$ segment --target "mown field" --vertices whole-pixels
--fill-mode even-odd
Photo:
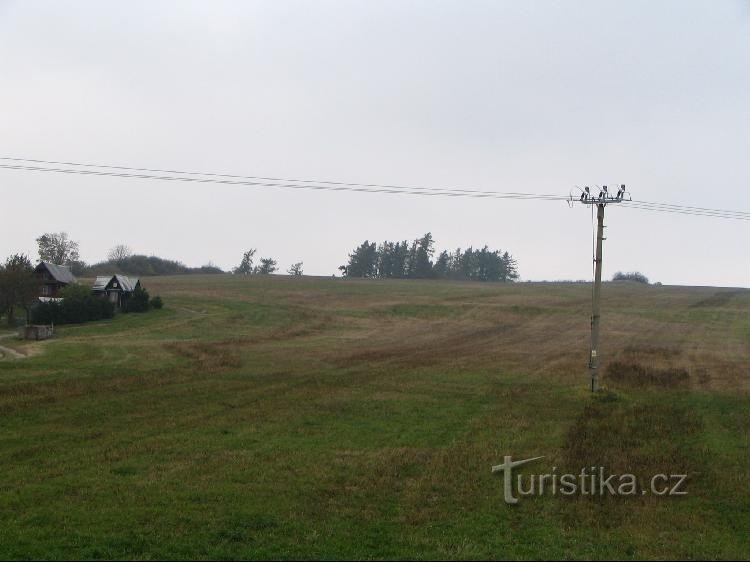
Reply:
[[[603,294],[603,392],[592,398],[586,377],[591,286],[571,284],[495,284],[270,277],[242,278],[227,275],[146,278],[146,289],[165,298],[165,309],[92,324],[60,328],[56,340],[27,344],[3,339],[28,358],[0,360],[0,557],[5,558],[626,558],[750,558],[750,290],[606,284]],[[598,464],[620,474],[688,473],[687,497],[528,497],[513,507],[504,503],[502,477],[489,472],[506,454],[518,459],[544,455],[528,471],[571,470]]]

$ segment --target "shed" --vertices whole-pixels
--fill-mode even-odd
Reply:
[[[42,297],[59,297],[60,291],[68,285],[75,282],[75,278],[67,266],[55,264],[49,262],[41,261],[35,269],[35,273],[42,283],[41,294]]]
[[[111,276],[97,276],[92,289],[92,293],[96,295],[104,296],[118,308],[122,306],[130,297],[135,289],[141,286],[139,278],[133,278],[123,275],[116,274]]]

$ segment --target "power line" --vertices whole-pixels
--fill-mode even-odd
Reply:
[[[623,201],[626,205],[630,204],[647,205],[653,207],[690,211],[703,212],[713,212],[725,214],[732,214],[750,217],[750,212],[701,207],[689,206],[658,202],[654,202],[635,200],[637,201]]]
[[[133,167],[105,164],[98,164],[18,158],[14,157],[0,157],[0,160],[19,162],[29,162],[38,164],[121,170],[132,172],[141,172],[187,176],[200,176],[226,178],[237,180],[247,180],[279,183],[277,182],[324,185],[405,191],[436,191],[443,192],[517,196],[521,197],[546,198],[553,200],[561,200],[566,199],[556,194],[534,194],[515,192],[500,192],[460,187],[429,187],[421,186],[350,182],[326,180],[306,179],[298,179],[278,177],[255,176],[210,172],[175,170],[155,168]],[[8,167],[1,164],[0,167]]]
[[[0,168],[14,170],[55,173],[95,176],[102,176],[139,179],[230,185],[332,191],[349,191],[356,192],[434,196],[530,200],[565,201],[567,197],[552,195],[521,193],[508,193],[489,191],[444,190],[424,188],[411,188],[403,187],[390,189],[375,187],[359,187],[355,184],[324,185],[307,183],[302,184],[222,179],[214,177],[203,178],[194,176],[160,175],[92,170],[61,168],[48,168],[36,166],[31,166],[0,164]]]
[[[517,192],[503,192],[479,189],[348,182],[340,181],[240,175],[223,173],[122,166],[107,164],[72,162],[10,157],[0,157],[0,160],[13,163],[0,163],[0,168],[11,170],[96,176],[102,176],[163,181],[171,181],[256,187],[332,191],[341,191],[388,194],[520,200],[537,200],[560,201],[569,200],[569,197],[551,194],[540,194]],[[691,206],[660,202],[622,200],[623,207],[639,210],[734,220],[750,220],[750,212]],[[26,163],[41,164],[46,166],[32,165]]]
[[[655,205],[644,202],[633,201],[631,202],[624,202],[624,207],[638,210],[642,210],[654,212],[660,212],[685,215],[690,216],[699,216],[726,219],[750,221],[750,214],[738,211],[712,210],[700,211],[702,210],[693,210],[689,208],[677,208],[666,206]]]

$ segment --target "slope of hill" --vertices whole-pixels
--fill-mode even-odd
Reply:
[[[165,298],[164,310],[118,316],[112,321],[60,328],[57,339],[31,344],[28,359],[0,361],[0,406],[3,416],[0,464],[3,472],[0,557],[167,558],[689,558],[749,558],[750,492],[746,481],[750,444],[750,291],[608,283],[604,290],[602,347],[605,391],[592,398],[586,372],[591,288],[580,284],[492,284],[215,275],[153,277],[147,287]],[[602,466],[610,473],[632,473],[644,482],[656,474],[686,474],[685,495],[573,496],[538,494],[506,504],[503,477],[490,471],[508,455],[516,459],[544,457],[518,470],[525,479],[542,472],[579,473],[583,467]]]

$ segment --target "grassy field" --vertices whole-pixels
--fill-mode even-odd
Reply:
[[[606,284],[603,294],[604,391],[592,398],[586,385],[591,286],[571,284],[495,284],[267,277],[241,278],[226,275],[146,278],[148,291],[165,297],[165,309],[93,324],[60,328],[56,340],[27,344],[3,340],[29,357],[0,360],[0,557],[5,558],[667,558],[750,558],[750,291]],[[544,455],[529,472],[605,465],[612,473],[688,473],[687,497],[527,497],[514,507],[504,503],[502,477],[489,472],[506,455],[521,458]]]

